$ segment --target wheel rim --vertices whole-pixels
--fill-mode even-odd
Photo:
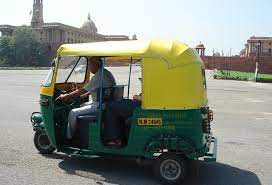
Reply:
[[[38,144],[41,148],[46,150],[50,148],[51,144],[47,135],[45,134],[47,133],[41,133],[38,137]]]
[[[168,160],[165,160],[161,163],[160,168],[160,172],[163,178],[167,179],[165,180],[169,180],[171,181],[175,180],[179,178],[181,174],[181,168],[180,164],[176,161],[171,159],[166,159]]]

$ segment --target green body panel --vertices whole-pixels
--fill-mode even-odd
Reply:
[[[46,131],[50,141],[53,146],[57,148],[56,144],[55,131],[54,117],[53,114],[54,106],[53,102],[52,97],[43,95],[40,95],[40,99],[47,99],[49,103],[48,105],[40,105],[40,109],[42,114],[42,118],[45,128]]]
[[[53,114],[54,107],[52,97],[41,95],[41,99],[47,99],[49,103],[47,106],[41,105],[42,120],[46,131],[52,145],[64,153],[71,154],[88,156],[106,154],[114,154],[132,156],[141,156],[149,158],[154,158],[154,154],[166,149],[171,152],[182,153],[191,159],[204,156],[209,151],[208,142],[208,138],[205,138],[208,134],[203,133],[202,119],[203,109],[184,110],[144,110],[140,108],[136,108],[133,115],[129,134],[128,145],[122,148],[115,148],[105,147],[101,141],[101,129],[102,125],[100,117],[98,115],[98,120],[89,124],[89,147],[85,149],[74,148],[67,146],[57,146],[57,139],[54,120],[54,112]],[[138,118],[162,118],[162,124],[153,126],[147,125],[138,125]],[[64,114],[68,116],[68,111]],[[63,130],[64,134],[67,131]]]
[[[84,150],[79,150],[71,148],[67,148],[64,152],[77,154],[86,155],[98,155],[103,153],[133,156],[143,156],[149,158],[153,158],[154,154],[162,149],[167,149],[174,152],[183,153],[190,159],[204,156],[208,149],[203,141],[204,135],[202,131],[202,113],[200,109],[190,110],[171,111],[167,110],[144,110],[139,108],[134,111],[131,125],[128,144],[123,148],[113,148],[105,147],[101,142],[101,135],[100,137],[101,127],[100,120],[89,124],[89,148]],[[162,118],[162,126],[142,126],[138,125],[138,118]]]
[[[146,158],[149,154],[153,156],[153,153],[157,152],[162,149],[167,149],[171,151],[180,152],[184,152],[188,157],[194,153],[198,148],[199,152],[203,147],[202,118],[202,114],[200,109],[192,110],[177,110],[173,111],[165,110],[147,110],[137,109],[134,113],[133,117],[133,121],[131,127],[129,145],[133,146],[133,150],[141,153],[145,152]],[[146,126],[138,125],[138,118],[162,118],[162,126]]]

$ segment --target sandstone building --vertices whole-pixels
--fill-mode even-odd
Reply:
[[[200,42],[198,45],[197,44],[195,48],[197,52],[200,56],[205,56],[205,51],[206,49],[203,43]]]
[[[248,39],[246,45],[245,43],[245,48],[240,52],[241,57],[256,57],[257,55],[262,56],[272,56],[272,37],[257,37],[253,36]]]
[[[50,60],[54,57],[57,49],[61,44],[68,43],[81,43],[102,41],[123,40],[130,40],[128,36],[124,35],[103,35],[98,33],[98,30],[95,24],[91,19],[89,13],[87,20],[83,24],[81,28],[78,28],[60,23],[55,22],[49,23],[44,23],[43,16],[43,0],[33,0],[33,7],[32,14],[31,27],[37,34],[40,40],[46,43],[46,47],[43,52],[48,53]],[[17,26],[9,25],[0,25],[0,31],[4,37],[4,35],[12,35]],[[137,39],[135,33],[132,39]]]

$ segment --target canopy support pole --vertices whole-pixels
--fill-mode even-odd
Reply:
[[[100,113],[102,116],[102,99],[103,91],[103,87],[104,83],[103,85],[104,77],[104,70],[105,58],[103,58],[102,61],[101,71],[101,75],[100,88],[99,87],[100,90],[99,95],[100,93],[99,100],[99,107]]]
[[[132,58],[131,56],[130,65],[129,77],[128,84],[128,88],[127,99],[129,99],[130,87],[131,74],[132,66]]]

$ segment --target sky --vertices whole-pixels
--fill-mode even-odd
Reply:
[[[44,0],[44,22],[58,22],[77,27],[81,26],[87,18],[88,12],[91,14],[91,18],[95,23],[99,33],[104,34],[119,34],[131,36],[135,33],[139,40],[161,39],[162,40],[179,40],[194,48],[200,41],[206,46],[206,52],[209,56],[215,51],[228,55],[230,50],[232,55],[239,53],[250,36],[272,36],[272,16],[271,14],[272,0],[136,0],[52,0]],[[21,25],[30,25],[31,18],[30,11],[32,10],[33,0],[0,0],[0,24]]]

